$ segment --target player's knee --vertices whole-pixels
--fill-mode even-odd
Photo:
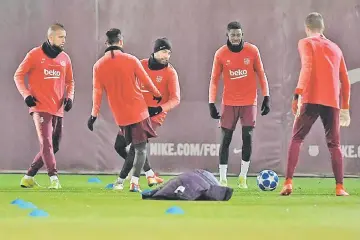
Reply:
[[[246,162],[250,161],[251,154],[252,150],[252,135],[254,127],[250,126],[244,126],[242,129],[242,138],[243,142],[242,151],[242,160]]]
[[[306,135],[301,132],[296,132],[298,133],[293,134],[292,139],[292,141],[297,142],[301,142],[301,144],[304,140],[306,136]]]
[[[118,135],[115,142],[114,147],[114,148],[119,155],[124,158],[126,158],[127,153],[126,152],[126,142],[124,137],[119,135]]]
[[[58,152],[59,150],[59,144],[60,146],[59,138],[53,138],[53,150],[54,154]]]
[[[126,158],[127,155],[126,148],[127,147],[115,146],[115,149],[118,154],[123,158]]]
[[[242,137],[243,143],[248,145],[251,144],[252,140],[252,135],[254,127],[248,126],[244,126],[242,129]]]
[[[54,155],[55,154],[59,151],[59,145],[54,145],[53,148]]]
[[[40,149],[42,152],[47,153],[53,150],[52,139],[48,137],[44,137],[40,142]]]
[[[135,149],[135,152],[137,156],[146,156],[146,150],[144,149]]]
[[[146,143],[139,143],[141,144],[134,145],[135,154],[145,156],[146,154]]]
[[[221,144],[223,148],[227,148],[229,147],[232,140],[233,130],[228,129],[224,129],[223,127],[222,132],[222,139]]]
[[[250,161],[251,153],[251,148],[249,149],[243,149],[242,154],[242,160],[246,162],[249,162]]]
[[[124,149],[124,150],[126,149],[126,145],[125,141],[120,140],[122,139],[117,138],[117,140],[115,142],[114,147],[116,151],[120,151]]]
[[[330,149],[340,148],[340,144],[338,142],[334,141],[327,141],[327,147]]]

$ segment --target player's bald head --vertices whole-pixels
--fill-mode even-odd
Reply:
[[[56,46],[62,49],[64,49],[64,45],[66,41],[66,33],[65,29],[63,25],[59,23],[54,23],[56,24],[53,24],[48,28],[47,35],[48,40],[51,45]]]
[[[324,20],[321,14],[317,12],[312,12],[306,17],[305,21],[305,25],[310,31],[314,32],[318,32],[322,33],[323,32],[325,27],[324,22]]]
[[[60,30],[63,31],[65,31],[64,25],[63,25],[59,23],[55,23],[53,24],[48,28],[47,35],[49,37],[55,33],[56,32]]]

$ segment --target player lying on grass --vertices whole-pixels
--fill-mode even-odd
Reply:
[[[319,13],[311,13],[306,17],[305,24],[305,30],[307,37],[299,41],[298,46],[301,59],[301,70],[293,102],[293,112],[296,116],[293,128],[292,138],[289,146],[286,179],[280,195],[290,195],[293,190],[293,185],[292,181],[295,169],[298,162],[300,147],[315,121],[320,117],[324,127],[327,145],[331,155],[332,167],[335,176],[336,184],[336,196],[345,196],[350,195],[344,190],[343,183],[343,157],[340,148],[340,126],[349,126],[350,122],[349,108],[350,94],[350,84],[344,59],[341,49],[334,43],[324,36],[324,21],[322,17]]]
[[[147,104],[152,126],[155,130],[162,125],[169,111],[177,106],[180,102],[180,89],[177,72],[169,62],[172,48],[169,40],[165,38],[160,38],[155,41],[154,50],[150,57],[151,58],[141,60],[142,65],[154,84],[159,90],[162,96],[162,104],[160,104],[154,100],[151,93],[144,84],[141,84],[141,90]],[[151,167],[147,156],[143,169],[147,178],[149,187],[162,183],[164,181],[160,177],[156,176]],[[117,180],[114,185],[114,189],[119,190],[123,190],[123,182],[131,170],[133,165],[131,161],[127,161],[124,165]],[[134,154],[134,148],[131,146],[128,154],[133,158]],[[123,142],[118,138],[124,138],[119,135],[116,142]]]
[[[106,34],[108,47],[105,51],[105,55],[96,62],[93,68],[93,105],[91,115],[88,121],[88,128],[93,132],[93,125],[96,120],[100,110],[103,91],[107,94],[108,102],[116,123],[120,128],[118,135],[124,136],[125,140],[122,151],[126,152],[126,146],[130,143],[133,147],[133,158],[130,153],[126,158],[125,163],[128,161],[134,162],[134,172],[131,179],[130,190],[135,192],[139,191],[139,178],[146,159],[146,152],[148,139],[157,136],[155,131],[152,127],[146,102],[141,92],[139,81],[146,86],[149,91],[153,94],[153,99],[159,103],[162,99],[161,94],[155,86],[137,58],[129,54],[123,52],[123,37],[119,29],[110,29]]]
[[[261,108],[261,115],[266,115],[270,112],[269,101],[270,103],[268,83],[264,70],[259,50],[255,45],[244,41],[242,28],[239,22],[230,22],[227,27],[227,44],[216,51],[214,58],[210,84],[209,89],[209,105],[211,118],[220,119],[222,137],[220,148],[219,166],[220,176],[220,181],[223,185],[227,186],[227,172],[229,153],[229,148],[236,125],[239,119],[242,126],[242,142],[243,140],[242,152],[241,171],[239,177],[239,188],[247,188],[246,179],[250,163],[252,148],[252,134],[255,127],[257,108],[257,83],[256,78],[259,78],[263,97],[264,96]],[[221,112],[221,118],[218,112],[215,105],[217,90],[221,73],[222,74],[224,83]]]
[[[24,98],[34,122],[40,145],[40,151],[35,157],[27,173],[21,180],[20,187],[30,188],[38,185],[37,184],[34,177],[45,163],[50,181],[49,189],[57,189],[61,188],[57,173],[55,154],[59,150],[60,138],[61,140],[64,111],[69,111],[72,107],[74,95],[74,84],[71,60],[69,56],[63,51],[66,38],[66,32],[63,25],[57,23],[49,27],[47,34],[47,41],[40,46],[33,49],[28,53],[16,71],[14,77],[15,83],[20,93]],[[25,84],[25,75],[28,75],[28,89]]]

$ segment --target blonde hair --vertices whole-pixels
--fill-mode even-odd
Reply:
[[[312,31],[318,31],[322,32],[323,31],[325,27],[324,22],[324,20],[321,14],[317,12],[312,12],[306,17],[305,22],[306,27],[307,27]]]

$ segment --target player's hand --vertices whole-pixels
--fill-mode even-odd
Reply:
[[[160,103],[162,99],[162,96],[157,97],[153,96],[153,100],[156,100],[158,104],[159,103]]]
[[[88,121],[87,125],[90,131],[93,131],[93,125],[97,118],[98,117],[90,116],[89,120]]]
[[[268,96],[264,96],[264,97],[261,108],[261,114],[262,116],[267,115],[270,111],[270,97]]]
[[[37,100],[34,96],[30,95],[25,98],[25,102],[28,107],[31,107],[36,106],[36,102]]]
[[[161,106],[157,106],[159,107],[148,107],[148,110],[150,117],[160,114],[163,110]]]
[[[214,103],[209,103],[209,108],[211,117],[214,119],[220,119],[220,117],[219,112],[218,112]]]
[[[73,101],[69,98],[65,98],[64,103],[64,110],[67,112],[71,110],[73,103]]]
[[[351,120],[350,116],[349,109],[341,109],[340,112],[340,126],[344,127],[348,127],[350,124]]]

